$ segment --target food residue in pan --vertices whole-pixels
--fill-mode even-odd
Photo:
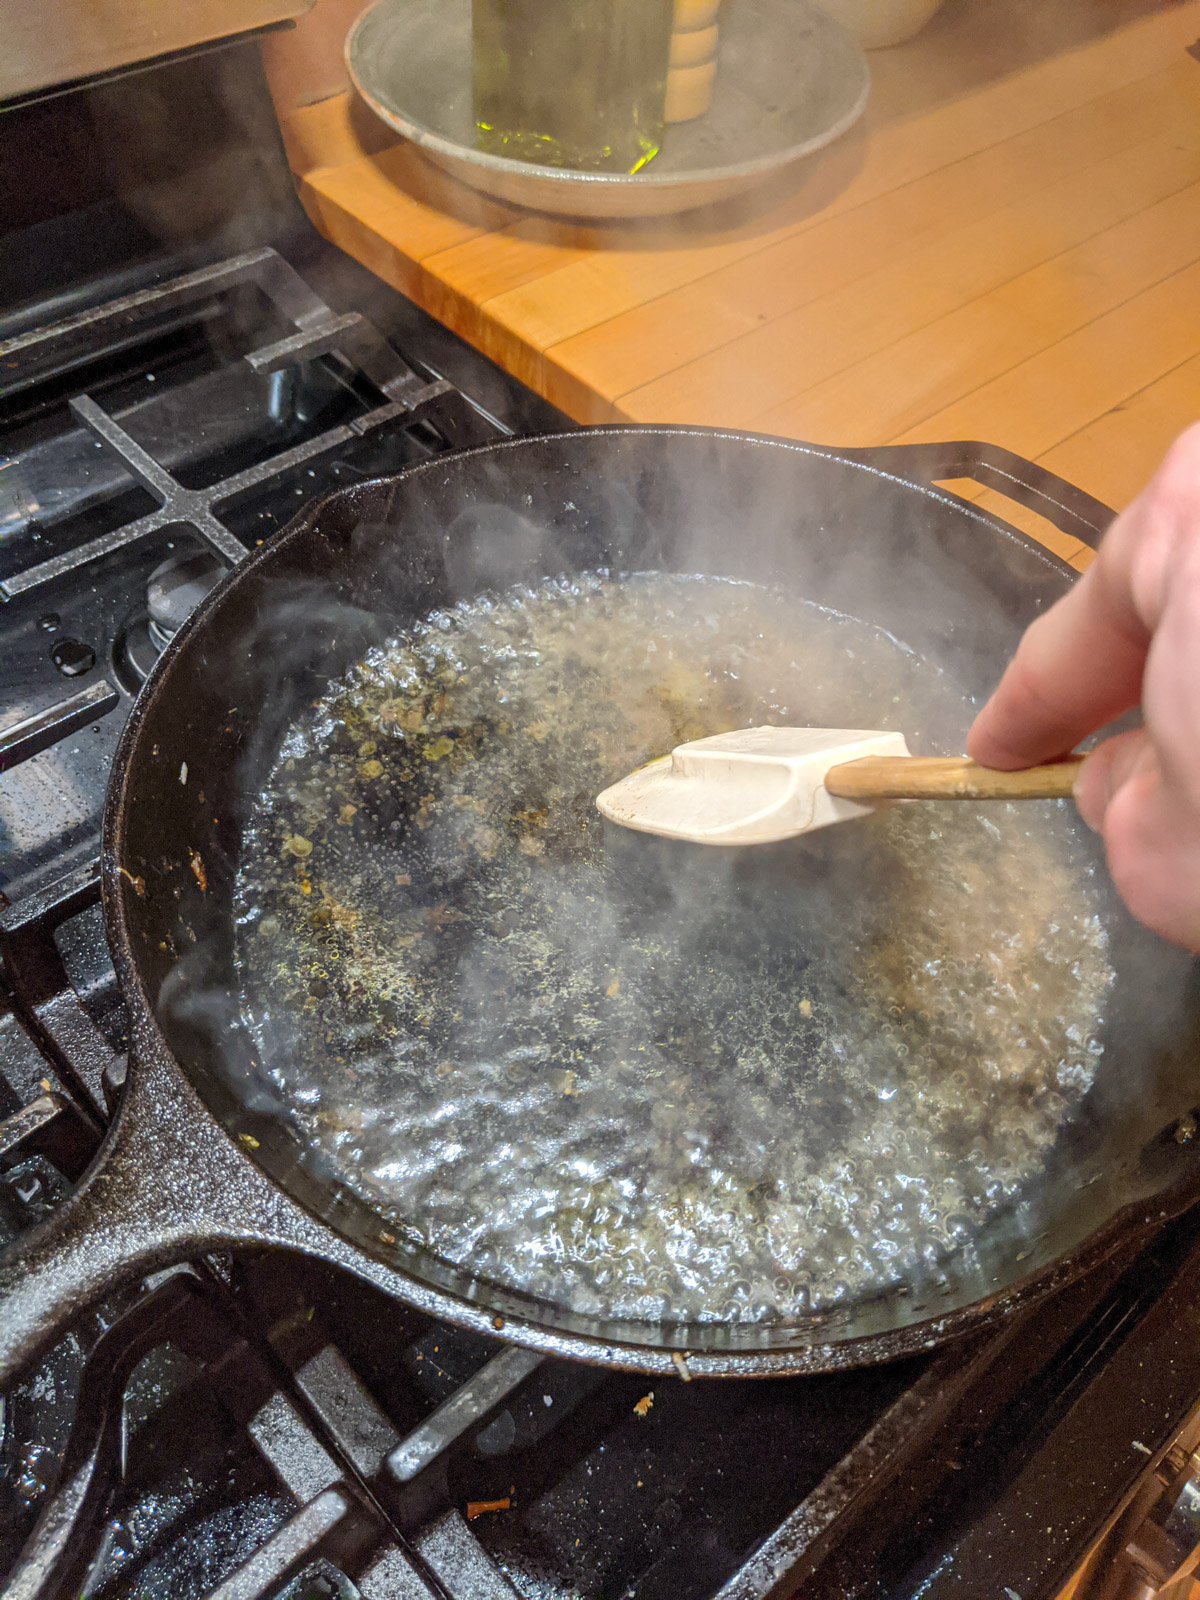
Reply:
[[[286,1112],[332,1170],[403,1239],[490,1280],[582,1313],[636,1320],[787,1322],[876,1292],[945,1261],[995,1212],[1018,1203],[1093,1081],[1110,972],[1093,845],[1068,806],[906,807],[781,846],[732,853],[605,831],[592,802],[606,783],[686,739],[761,722],[898,728],[926,753],[959,750],[973,710],[947,678],[881,631],[757,586],[713,579],[592,574],[447,608],[369,654],[289,730],[248,828],[236,896],[244,1011]]]

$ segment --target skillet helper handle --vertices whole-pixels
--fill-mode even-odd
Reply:
[[[1046,468],[1004,448],[978,441],[968,441],[887,446],[843,451],[843,455],[907,480],[929,485],[956,479],[966,479],[995,490],[1049,521],[1062,532],[1095,550],[1116,513],[1108,506]]]
[[[1072,757],[1059,762],[1010,771],[985,768],[965,757],[934,758],[869,756],[829,768],[823,781],[827,793],[842,798],[865,801],[903,799],[975,800],[1021,800],[1071,798],[1082,757]]]
[[[195,1091],[175,1089],[175,1104],[164,1115],[161,1070],[140,1062],[132,1069],[119,1114],[80,1184],[49,1217],[14,1240],[0,1256],[0,1389],[69,1330],[78,1315],[130,1282],[158,1270],[242,1241],[268,1219],[254,1202],[270,1187],[235,1151],[222,1131],[186,1103]],[[231,1190],[243,1204],[228,1200]]]

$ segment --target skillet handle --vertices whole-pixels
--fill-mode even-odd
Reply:
[[[247,1241],[256,1223],[266,1220],[260,1190],[272,1195],[268,1184],[199,1107],[187,1103],[191,1087],[164,1083],[150,1093],[147,1078],[166,1077],[161,1068],[140,1064],[132,1068],[119,1113],[80,1185],[49,1218],[17,1239],[0,1257],[0,1391],[8,1386],[18,1372],[66,1333],[77,1315],[122,1285],[167,1266]],[[174,1104],[163,1099],[163,1090],[171,1091]]]
[[[1116,513],[1097,499],[1048,470],[1004,448],[977,441],[953,441],[941,443],[882,446],[839,452],[872,467],[924,485],[957,478],[965,478],[998,491],[1049,521],[1063,533],[1095,549]]]

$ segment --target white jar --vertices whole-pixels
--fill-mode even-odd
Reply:
[[[877,48],[898,44],[910,38],[925,26],[942,4],[944,0],[820,0],[822,7],[851,32],[865,48]]]

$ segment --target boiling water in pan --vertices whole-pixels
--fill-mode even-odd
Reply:
[[[1069,806],[906,807],[770,849],[723,853],[604,830],[593,796],[631,767],[688,739],[759,722],[900,728],[920,751],[959,750],[972,709],[948,681],[883,632],[750,584],[652,574],[619,582],[594,574],[448,609],[366,657],[289,732],[254,815],[238,885],[239,957],[246,1016],[290,1114],[343,1179],[409,1237],[480,1275],[582,1312],[626,1318],[777,1321],[865,1295],[944,1257],[1037,1172],[1092,1081],[1109,972],[1091,851]]]

